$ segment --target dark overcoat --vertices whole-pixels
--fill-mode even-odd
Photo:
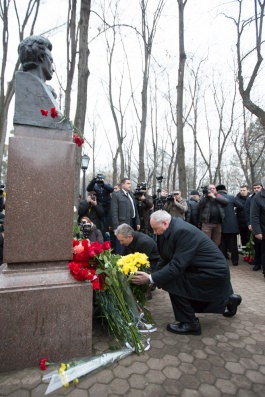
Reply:
[[[154,272],[152,272],[152,279],[157,286],[172,294],[184,297],[188,299],[206,302],[213,302],[212,308],[211,312],[221,313],[220,305],[228,300],[228,298],[233,292],[230,280],[230,273],[227,261],[219,249],[211,239],[197,228],[181,219],[182,218],[172,218],[171,222],[167,230],[163,234],[159,236],[158,243],[159,252],[162,259],[158,264]]]
[[[251,212],[250,219],[252,226],[254,235],[258,234],[262,234],[263,235],[263,239],[265,239],[265,190],[263,187],[262,190],[256,194],[252,201],[251,206]]]
[[[239,227],[238,220],[236,216],[235,209],[242,211],[244,210],[244,206],[237,198],[232,195],[228,195],[226,191],[220,191],[217,193],[219,193],[228,200],[228,204],[224,208],[225,217],[222,223],[222,233],[227,234],[239,234]]]
[[[132,226],[132,209],[130,200],[125,194],[123,190],[121,190],[112,193],[111,208],[111,217],[112,227],[114,231],[120,224],[125,223]],[[135,199],[132,194],[128,192],[132,199],[134,204],[135,214],[135,221],[136,225],[140,225],[140,221],[138,212]]]
[[[154,269],[157,263],[160,259],[160,257],[157,246],[156,242],[149,236],[141,232],[134,231],[133,234],[133,239],[131,243],[127,246],[124,249],[123,255],[125,255],[137,252],[146,254],[148,256],[151,268],[152,269]]]

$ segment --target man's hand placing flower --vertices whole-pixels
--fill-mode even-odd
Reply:
[[[130,281],[134,284],[139,285],[148,284],[150,282],[148,273],[141,271],[137,271],[132,277]]]

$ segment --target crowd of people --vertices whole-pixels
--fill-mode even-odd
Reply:
[[[161,188],[158,195],[153,196],[148,193],[147,183],[139,183],[133,193],[130,179],[124,178],[120,183],[113,186],[105,181],[104,175],[99,174],[87,185],[87,199],[80,201],[78,212],[78,222],[85,216],[89,218],[94,227],[101,231],[103,238],[111,240],[113,251],[119,254],[123,254],[124,248],[116,236],[115,232],[118,226],[124,223],[130,225],[134,230],[139,231],[154,238],[154,234],[150,224],[150,217],[153,212],[160,209],[167,211],[173,217],[179,217],[198,228],[208,236],[216,244],[227,259],[231,259],[232,265],[237,266],[239,262],[239,251],[244,250],[252,237],[255,255],[250,261],[254,271],[262,269],[265,277],[264,253],[263,240],[261,231],[264,226],[263,212],[261,208],[263,202],[264,188],[265,181],[254,183],[252,193],[246,185],[239,186],[239,193],[235,196],[228,193],[225,185],[220,184],[216,186],[212,184],[203,187],[200,192],[196,190],[191,191],[188,199],[183,198],[180,190],[176,189],[170,194],[166,188]],[[253,222],[255,227],[253,231]]]
[[[98,175],[87,186],[87,199],[80,202],[78,212],[79,220],[86,216],[101,231],[104,239],[110,239],[113,252],[119,254],[138,252],[147,254],[151,263],[150,273],[136,272],[131,281],[136,284],[150,283],[149,291],[153,291],[156,287],[161,288],[169,293],[177,324],[168,324],[167,331],[179,334],[190,334],[199,335],[202,327],[195,313],[221,313],[226,317],[234,316],[242,300],[240,295],[234,294],[230,279],[230,273],[227,259],[231,259],[232,265],[237,266],[239,262],[239,240],[244,249],[252,238],[255,252],[254,271],[262,269],[265,278],[265,176],[259,183],[255,183],[251,193],[246,185],[240,186],[237,196],[228,193],[225,185],[210,184],[202,188],[201,192],[192,189],[188,199],[183,198],[180,190],[176,189],[170,194],[166,188],[161,188],[156,196],[149,195],[146,183],[138,184],[136,190],[132,192],[130,179],[126,178],[114,186],[105,183],[104,176]]]

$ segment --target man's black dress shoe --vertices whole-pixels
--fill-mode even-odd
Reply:
[[[252,270],[255,271],[257,271],[261,269],[261,266],[259,265],[254,265]]]
[[[172,323],[174,324],[171,323],[167,325],[167,330],[170,332],[182,335],[200,335],[201,333],[201,327],[198,319],[196,322],[190,323],[181,322],[176,324]]]
[[[232,317],[237,313],[237,309],[240,304],[241,304],[242,300],[241,296],[236,294],[233,294],[229,297],[226,308],[223,314],[223,316],[228,317]]]

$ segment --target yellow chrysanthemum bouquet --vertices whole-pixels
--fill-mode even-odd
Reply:
[[[137,252],[135,253],[126,255],[121,257],[117,262],[118,267],[122,273],[126,276],[129,282],[132,277],[137,271],[143,271],[148,272],[150,265],[147,255],[142,253]],[[131,284],[131,289],[140,307],[143,308],[146,302],[147,298],[148,285],[139,285]]]

